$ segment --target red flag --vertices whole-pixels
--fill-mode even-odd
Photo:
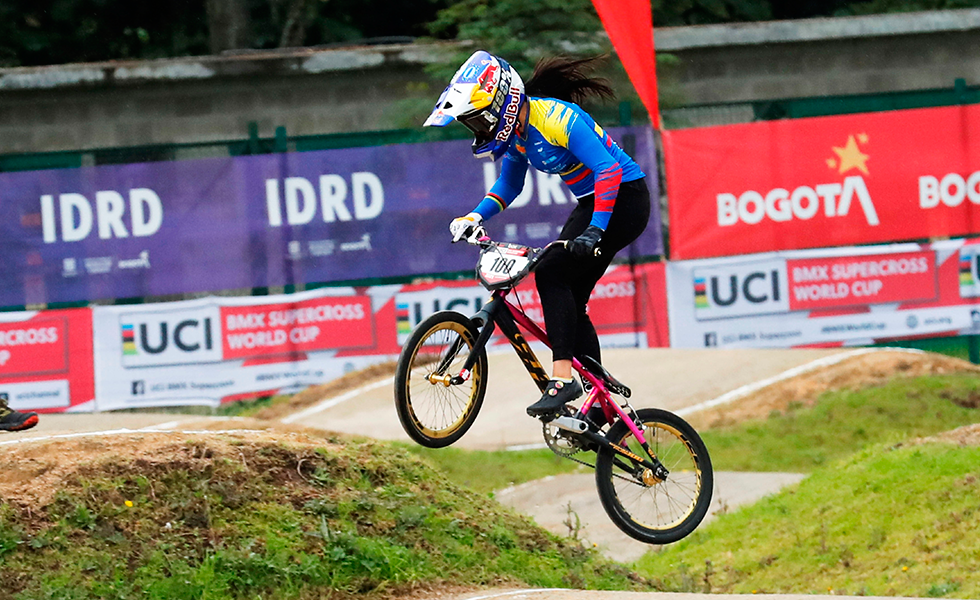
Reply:
[[[593,0],[594,5],[615,49],[655,126],[660,129],[660,121],[657,90],[651,0]]]

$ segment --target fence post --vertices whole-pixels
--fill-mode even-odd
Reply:
[[[279,126],[275,128],[274,153],[285,153],[288,149],[288,141],[286,129],[284,126]]]
[[[248,154],[253,155],[260,153],[258,123],[255,121],[251,121],[247,124],[248,132]]]

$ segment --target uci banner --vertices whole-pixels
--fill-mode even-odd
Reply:
[[[885,340],[931,335],[980,334],[980,239],[935,242],[927,245],[905,244],[769,253],[734,257],[670,262],[667,269],[671,347],[773,347],[865,345]]]
[[[474,160],[468,142],[457,141],[93,167],[0,174],[0,231],[4,240],[0,247],[0,306],[5,306],[163,295],[452,272],[473,268],[468,255],[450,248],[448,223],[477,204],[497,176],[496,164]],[[541,246],[555,238],[575,202],[558,177],[529,171],[523,192],[508,209],[488,224],[496,239]],[[611,130],[623,146],[629,147],[652,182],[657,178],[653,133],[648,127]],[[659,213],[654,213],[645,234],[629,250],[633,256],[663,254]]]
[[[215,405],[225,401],[327,382],[349,372],[386,359],[398,352],[394,331],[378,331],[374,313],[384,306],[390,294],[382,287],[364,293],[348,287],[271,297],[215,297],[174,303],[94,307],[93,315],[96,385],[96,406],[97,410],[174,405]]]
[[[664,132],[666,171],[670,202],[671,258],[687,259],[782,250],[892,242],[980,233],[980,146],[968,141],[980,139],[980,106],[976,105],[786,120]]]
[[[216,297],[169,303],[94,307],[91,311],[94,334],[95,403],[87,403],[89,411],[176,405],[214,405],[243,398],[270,395],[328,381],[378,362],[394,361],[415,325],[439,310],[454,310],[469,317],[479,311],[488,296],[486,290],[471,281],[432,281],[417,284],[330,288],[288,295],[257,297]],[[590,314],[604,347],[658,347],[667,345],[666,289],[664,263],[612,266],[598,283],[590,301]],[[524,281],[512,298],[542,324],[540,301],[532,281]],[[92,345],[71,364],[84,370],[86,355],[91,374]],[[477,249],[466,246],[460,252],[473,262]],[[504,351],[507,343],[502,337],[492,341]],[[38,328],[52,320],[53,316],[40,320]]]

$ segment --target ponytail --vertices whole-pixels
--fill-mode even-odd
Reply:
[[[540,59],[525,86],[527,96],[548,97],[579,104],[588,99],[602,100],[615,98],[615,93],[606,79],[589,76],[596,66],[605,56],[596,56],[579,59],[562,56]]]

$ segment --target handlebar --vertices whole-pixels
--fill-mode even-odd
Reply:
[[[478,226],[470,236],[463,238],[469,244],[478,246],[482,249],[492,246],[494,243],[491,239],[486,229],[482,226]],[[563,240],[559,239],[549,243],[542,248],[529,248],[536,253],[531,263],[533,267],[550,249],[560,246],[568,250],[570,240]],[[596,257],[601,256],[600,248],[596,247],[593,252]]]

